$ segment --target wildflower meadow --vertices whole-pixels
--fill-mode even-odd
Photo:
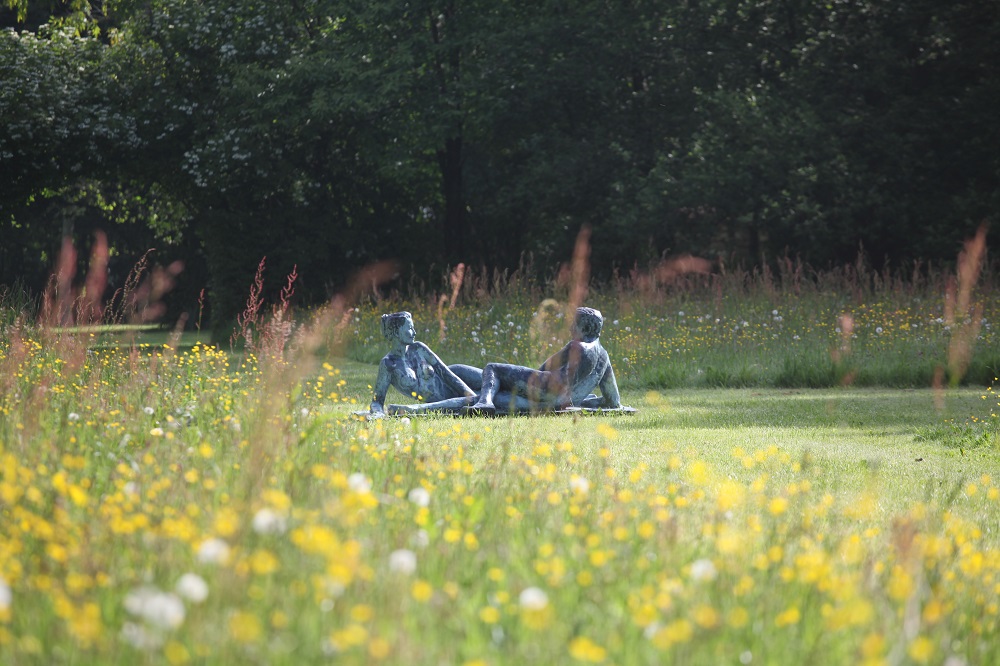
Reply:
[[[411,308],[425,340],[449,360],[537,362],[561,331],[564,294],[516,288],[477,295],[472,281],[444,297],[391,298],[323,309],[281,322],[279,341],[233,349],[178,334],[162,344],[112,333],[43,326],[8,306],[0,319],[0,662],[7,664],[530,664],[992,664],[1000,662],[1000,425],[996,373],[996,300],[950,298],[946,283],[871,283],[856,294],[754,279],[720,289],[708,278],[700,287],[594,292],[588,301],[605,310],[604,344],[612,353],[624,401],[640,410],[633,416],[547,416],[491,419],[432,416],[366,421],[352,413],[366,408],[384,342],[375,334],[378,313]]]

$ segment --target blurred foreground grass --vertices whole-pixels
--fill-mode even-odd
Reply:
[[[486,664],[640,663],[991,664],[1000,660],[997,636],[1000,597],[999,456],[995,438],[959,446],[940,436],[947,423],[988,416],[995,407],[981,390],[735,390],[657,391],[623,380],[624,400],[641,409],[633,417],[353,420],[349,413],[367,405],[374,366],[306,355],[276,359],[234,356],[208,346],[88,349],[77,338],[7,329],[0,345],[0,653],[3,664],[209,663]]]

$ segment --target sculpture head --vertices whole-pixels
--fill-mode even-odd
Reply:
[[[577,332],[584,338],[598,338],[603,328],[603,317],[601,311],[588,307],[579,307],[576,311],[574,326]]]
[[[386,339],[391,340],[401,339],[401,332],[409,331],[413,329],[413,320],[410,312],[403,311],[394,313],[381,315],[381,321],[382,333]],[[409,339],[401,341],[408,343],[413,341],[413,336],[407,336]]]

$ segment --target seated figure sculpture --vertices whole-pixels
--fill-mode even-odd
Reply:
[[[619,392],[608,353],[600,343],[599,338],[603,325],[603,316],[597,309],[582,307],[577,309],[573,329],[573,339],[558,352],[545,361],[539,369],[500,363],[489,363],[482,371],[482,387],[477,401],[463,410],[468,413],[494,414],[499,410],[513,413],[563,410],[572,407],[618,410],[622,409]],[[599,386],[602,394],[601,398],[590,392]]]
[[[455,411],[474,402],[481,384],[482,371],[475,367],[459,364],[448,366],[424,343],[415,340],[416,333],[412,317],[408,311],[382,315],[381,320],[382,333],[394,346],[380,363],[369,414],[374,417],[398,413],[410,413],[424,410],[416,409],[427,405],[383,405],[390,385],[406,395],[438,405],[437,411]]]

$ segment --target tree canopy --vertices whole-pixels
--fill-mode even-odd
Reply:
[[[818,266],[852,261],[863,246],[875,263],[952,259],[962,239],[1000,210],[1000,135],[995,117],[1000,97],[1000,16],[995,2],[912,0],[904,3],[725,0],[658,2],[424,0],[298,0],[286,4],[255,0],[119,0],[115,2],[6,0],[0,31],[0,283],[42,281],[62,237],[107,228],[119,258],[135,257],[154,244],[202,269],[218,322],[235,314],[262,255],[276,273],[299,266],[301,296],[317,300],[362,265],[388,257],[419,274],[454,263],[515,266],[527,252],[542,266],[567,256],[581,226],[593,229],[593,268],[599,276],[677,252],[755,263],[790,253]]]

